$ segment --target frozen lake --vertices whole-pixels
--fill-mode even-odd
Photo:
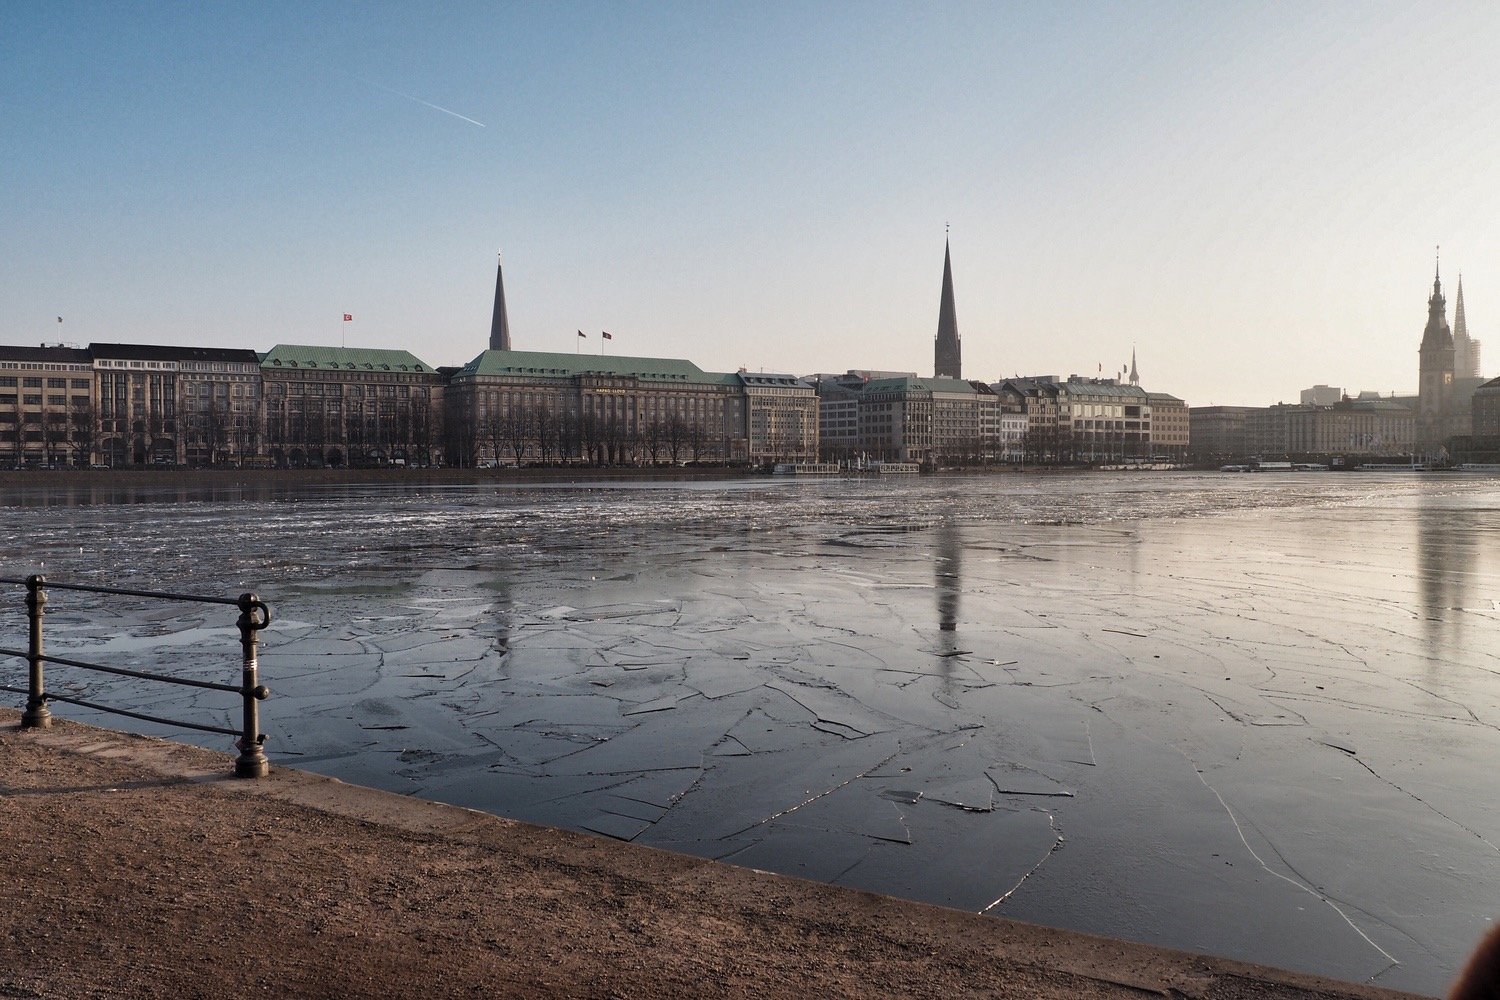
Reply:
[[[123,485],[6,490],[0,528],[0,574],[227,595],[253,588],[274,608],[261,667],[274,695],[263,709],[271,760],[383,788],[760,868],[962,908],[1427,992],[1441,992],[1500,900],[1500,481],[1447,475],[1163,474],[508,487],[285,487],[188,491]],[[52,592],[48,651],[234,681],[239,670],[231,610]],[[233,725],[237,709],[224,699],[50,668],[57,690],[155,713]],[[25,648],[22,590],[11,587],[0,610],[0,645]],[[57,714],[227,748],[225,741],[57,706]],[[24,685],[24,662],[0,659],[3,682]]]

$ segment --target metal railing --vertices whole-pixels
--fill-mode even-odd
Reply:
[[[270,608],[253,593],[241,594],[237,599],[48,582],[39,574],[20,579],[0,577],[0,583],[24,585],[27,589],[26,601],[30,630],[28,651],[0,648],[0,654],[26,659],[29,664],[29,683],[26,689],[0,685],[0,690],[28,696],[20,725],[26,728],[47,728],[52,718],[47,702],[60,702],[150,722],[236,737],[236,746],[240,751],[233,773],[238,777],[264,777],[270,769],[263,748],[265,737],[259,730],[258,703],[270,695],[269,689],[258,681],[258,633],[271,623]],[[237,622],[242,650],[242,669],[240,685],[181,678],[88,662],[82,660],[44,655],[43,626],[48,589],[236,606],[240,612]],[[238,730],[152,716],[49,692],[44,686],[44,665],[48,663],[108,674],[239,694],[243,702],[243,726]]]

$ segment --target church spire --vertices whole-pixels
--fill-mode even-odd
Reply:
[[[1129,373],[1129,381],[1131,385],[1139,385],[1140,381],[1136,361],[1136,350],[1133,345]]]
[[[961,379],[961,349],[956,316],[949,244],[945,238],[945,256],[937,333],[935,339],[935,358],[934,373],[936,377],[946,377]]]
[[[1454,366],[1456,378],[1479,378],[1479,342],[1470,338],[1467,327],[1462,282],[1462,276],[1460,271],[1457,286],[1454,322],[1452,331],[1455,348],[1455,362]]]
[[[1463,295],[1461,272],[1458,278],[1453,329],[1454,340],[1467,339],[1467,329]]]
[[[497,273],[491,331],[489,345],[489,350],[511,350],[511,343],[503,282],[503,262],[499,260],[497,254]]]

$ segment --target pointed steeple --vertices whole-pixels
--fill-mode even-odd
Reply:
[[[1432,295],[1429,299],[1429,319],[1424,334],[1421,349],[1425,351],[1441,349],[1451,351],[1454,345],[1453,337],[1446,319],[1446,301],[1441,289],[1440,271],[1435,271],[1435,275]]]
[[[1462,277],[1460,272],[1457,287],[1453,335],[1455,350],[1455,378],[1473,378],[1479,376],[1479,345],[1469,337],[1467,326],[1463,294]]]
[[[935,360],[934,371],[935,377],[947,377],[961,379],[961,349],[956,316],[949,244],[945,238],[945,256],[937,333],[935,339]]]
[[[1453,331],[1455,339],[1467,338],[1467,329],[1463,295],[1462,276],[1460,271],[1457,284],[1455,312]]]
[[[1136,350],[1133,345],[1129,373],[1129,380],[1131,385],[1139,385],[1140,380],[1137,368],[1136,357]]]
[[[503,282],[503,261],[497,260],[497,274],[492,321],[489,345],[489,350],[511,350],[511,343]]]

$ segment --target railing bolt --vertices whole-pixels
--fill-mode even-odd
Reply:
[[[267,776],[270,764],[262,749],[263,737],[259,732],[258,715],[258,702],[269,695],[268,689],[258,683],[258,632],[269,624],[270,618],[269,608],[252,593],[243,593],[237,601],[241,613],[237,622],[240,633],[243,657],[241,693],[243,701],[243,733],[237,744],[241,752],[235,763],[235,776],[253,778]]]
[[[47,602],[44,576],[34,574],[27,577],[27,605],[30,630],[29,653],[29,685],[27,703],[21,719],[22,726],[28,728],[49,728],[52,720],[50,711],[46,705],[43,669],[43,625],[44,609]]]

